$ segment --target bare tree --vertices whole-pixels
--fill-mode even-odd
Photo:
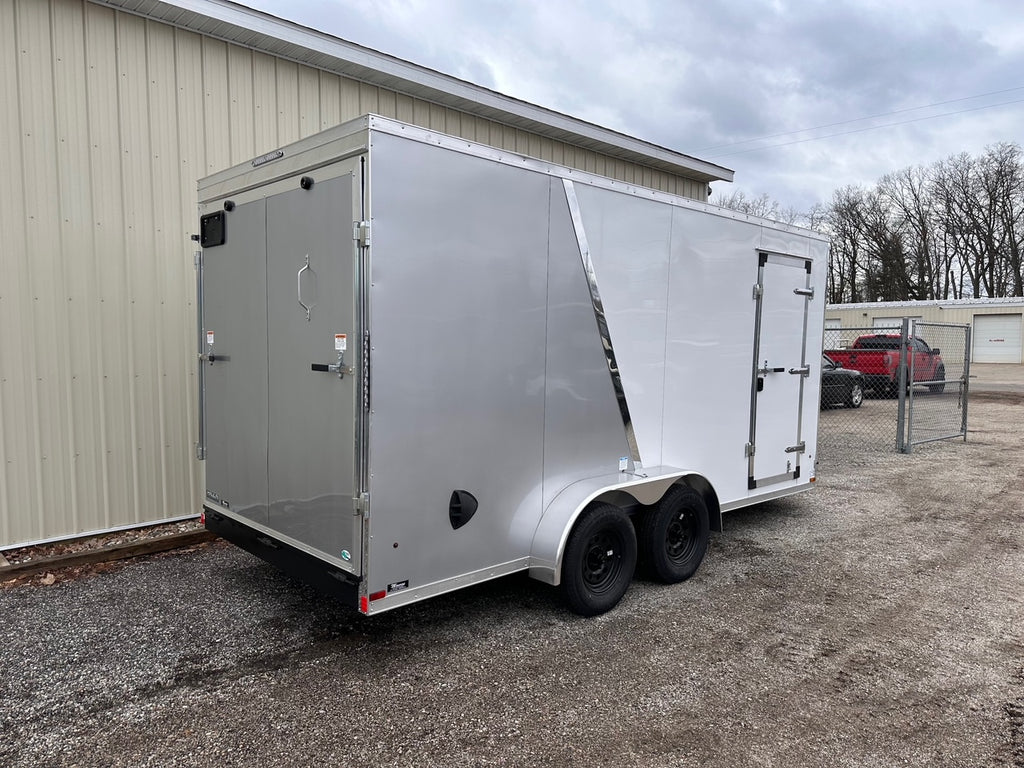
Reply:
[[[1024,153],[1018,144],[1004,143],[991,146],[977,159],[963,152],[925,167],[909,167],[886,175],[872,188],[849,186],[834,191],[831,201],[802,214],[784,207],[767,195],[751,198],[739,189],[713,202],[747,214],[810,227],[831,237],[827,282],[827,300],[832,303],[893,300],[955,299],[969,297],[1024,296]]]
[[[792,225],[800,223],[802,218],[801,214],[791,207],[785,208],[777,201],[764,194],[757,198],[749,197],[741,190],[734,190],[729,194],[710,201],[715,204],[735,211]]]
[[[833,242],[829,273],[829,301],[860,301],[1015,296],[1024,295],[1024,158],[1017,144],[999,144],[988,148],[979,159],[961,153],[926,167],[907,168],[884,176],[873,189],[847,187],[837,191],[823,219]]]

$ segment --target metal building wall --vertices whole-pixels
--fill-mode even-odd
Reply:
[[[193,248],[188,236],[195,230],[195,188],[200,177],[369,111],[617,179],[704,200],[707,184],[644,168],[390,91],[81,0],[0,0],[0,168],[0,384],[0,547],[191,515],[199,510],[202,465],[192,458],[196,433]]]
[[[925,322],[959,324],[972,324],[976,315],[1013,314],[1021,314],[1024,304],[1024,300],[988,302],[979,299],[977,303],[929,302],[886,303],[877,307],[872,305],[828,305],[826,312],[826,319],[840,319],[843,327],[870,327],[876,317],[895,317],[910,316],[919,317]]]
[[[969,325],[974,326],[976,315],[1020,315],[1024,310],[1024,299],[1013,298],[939,301],[866,303],[847,305],[827,305],[826,319],[840,319],[843,328],[856,328],[871,327],[876,317],[897,317],[908,316],[919,317],[925,322]],[[1024,359],[1024,348],[1021,354]]]

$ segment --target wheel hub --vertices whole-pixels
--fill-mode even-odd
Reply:
[[[666,533],[666,551],[671,560],[678,561],[686,559],[691,553],[696,541],[696,517],[692,511],[684,510],[677,515],[668,526]]]
[[[620,567],[621,559],[620,548],[610,535],[600,534],[594,536],[588,543],[585,556],[583,560],[583,577],[588,586],[595,592],[600,592],[609,588],[615,581]]]

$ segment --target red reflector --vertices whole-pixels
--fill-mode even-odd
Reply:
[[[205,511],[204,509],[199,516],[199,524],[205,526],[206,522]]]
[[[368,601],[367,597],[363,596],[360,599],[360,610],[363,614],[368,613]]]
[[[386,597],[387,592],[382,590],[369,595],[369,601],[375,601]]]

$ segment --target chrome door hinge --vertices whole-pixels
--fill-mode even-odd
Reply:
[[[195,251],[194,254],[194,266],[197,270],[202,267],[202,251]]]
[[[195,458],[200,461],[206,460],[206,449],[204,444],[197,442],[194,447],[195,447]]]
[[[370,221],[362,221],[354,222],[353,227],[353,239],[357,242],[359,246],[364,248],[370,246]]]
[[[361,493],[354,497],[353,498],[353,511],[356,516],[368,516],[369,502],[368,493]]]
[[[755,446],[751,443],[745,443],[745,457],[751,457],[755,455]]]
[[[763,286],[760,284],[756,284],[753,286],[752,299],[756,301],[761,298],[763,294]]]

